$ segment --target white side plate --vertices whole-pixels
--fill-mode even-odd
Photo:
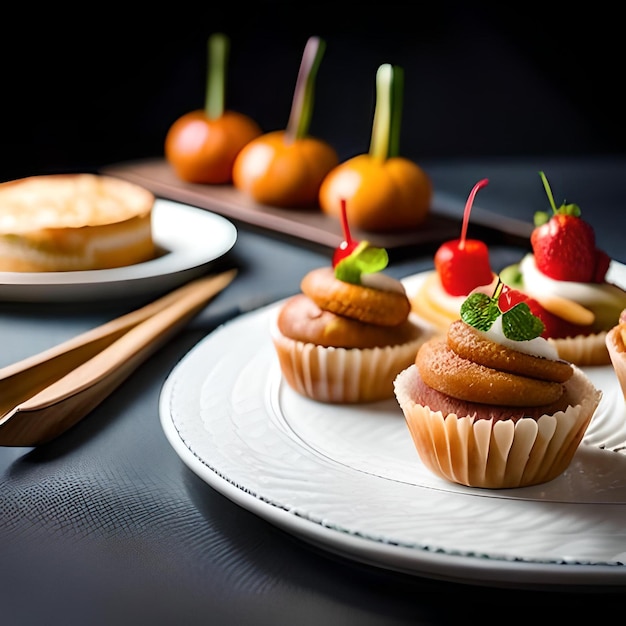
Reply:
[[[166,291],[201,273],[207,264],[227,253],[236,242],[237,234],[235,226],[225,218],[205,210],[163,199],[156,199],[153,214],[153,234],[156,244],[165,252],[162,256],[146,262],[113,269],[86,271],[54,272],[0,272],[0,300],[26,302],[94,301],[114,298],[142,296],[155,291]]]

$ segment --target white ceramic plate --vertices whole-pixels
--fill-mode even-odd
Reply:
[[[165,291],[203,272],[206,265],[228,252],[236,242],[237,234],[235,226],[225,218],[205,210],[163,199],[156,199],[153,214],[153,234],[156,244],[164,251],[163,255],[153,260],[120,268],[88,271],[53,272],[0,272],[0,301],[34,302],[91,301],[130,296],[137,297],[156,291]]]
[[[163,387],[160,403],[161,424],[170,443],[187,466],[216,490],[260,517],[317,546],[358,561],[407,573],[477,584],[520,587],[626,585],[626,406],[611,366],[585,369],[604,395],[571,466],[558,478],[544,485],[508,490],[481,490],[451,484],[431,474],[420,462],[396,400],[360,406],[325,405],[302,398],[283,383],[269,334],[269,324],[280,303],[245,315],[223,326],[197,345],[176,367]],[[415,289],[423,276],[418,275],[405,281],[409,290]],[[625,266],[617,268],[626,283]]]

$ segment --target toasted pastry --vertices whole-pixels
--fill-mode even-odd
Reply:
[[[152,214],[155,198],[151,192],[138,185],[112,177],[86,173],[33,176],[0,184],[0,271],[19,272],[74,271],[114,268],[142,262],[153,258],[157,253],[152,234]]]

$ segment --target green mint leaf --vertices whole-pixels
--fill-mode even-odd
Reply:
[[[501,313],[497,303],[497,299],[492,298],[482,293],[473,293],[461,304],[460,315],[462,320],[469,325],[481,331],[488,331]]]
[[[353,284],[360,284],[361,271],[354,265],[348,262],[345,258],[337,264],[335,268],[335,277],[341,281]]]
[[[539,318],[532,314],[531,310],[526,303],[521,302],[502,314],[502,326],[504,335],[509,339],[516,341],[524,341],[534,339],[542,334],[544,330],[544,324]]]
[[[492,297],[482,293],[474,293],[467,297],[461,306],[460,312],[461,320],[480,331],[486,332],[490,329],[497,318],[502,314],[502,327],[505,338],[515,341],[523,341],[535,339],[543,333],[545,326],[541,319],[534,315],[526,302],[519,302],[504,313],[499,306],[499,300],[504,284],[500,277]]]
[[[368,241],[362,241],[350,255],[340,261],[335,268],[335,277],[342,281],[354,284],[361,284],[361,274],[366,273],[374,273],[383,270],[387,265],[389,260],[387,251],[383,248],[378,248],[370,245]]]

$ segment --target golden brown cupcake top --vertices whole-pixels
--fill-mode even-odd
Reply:
[[[394,326],[385,326],[368,323],[321,309],[312,299],[302,293],[290,298],[279,311],[277,322],[280,333],[297,341],[328,347],[368,349],[402,344],[419,338],[423,331],[408,319]]]
[[[402,282],[379,272],[387,264],[388,256],[383,249],[373,248],[365,241],[333,258],[333,267],[321,267],[308,272],[301,281],[302,293],[289,299],[278,314],[278,327],[282,334],[296,340],[327,347],[356,348],[363,349],[398,345],[421,338],[423,330],[410,319],[411,305]]]
[[[570,379],[574,371],[571,364],[550,355],[550,351],[542,351],[548,342],[540,336],[543,330],[543,323],[531,313],[527,304],[521,302],[504,311],[500,307],[500,297],[505,286],[499,281],[492,296],[480,293],[471,294],[461,306],[461,319],[451,324],[445,337],[439,337],[428,342],[421,347],[416,357],[416,366],[423,381],[430,387],[442,393],[461,400],[494,405],[529,407],[552,404],[564,395],[563,383]]]
[[[363,322],[383,326],[395,326],[407,320],[410,311],[410,303],[404,289],[391,288],[383,289],[360,284],[349,283],[336,278],[334,271],[331,267],[323,267],[310,271],[301,282],[301,290],[323,310]]]

